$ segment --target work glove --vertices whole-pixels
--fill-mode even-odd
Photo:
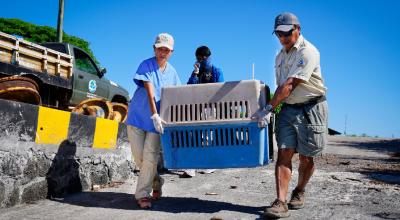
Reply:
[[[258,118],[258,126],[261,128],[267,127],[270,122],[271,116],[272,116],[272,112],[267,110],[263,110],[259,113]]]
[[[156,113],[152,115],[151,118],[153,120],[153,124],[157,132],[160,132],[158,133],[163,134],[164,131],[163,124],[164,123],[166,122]]]
[[[270,122],[270,119],[272,115],[272,112],[268,110],[264,109],[256,113],[256,117],[252,117],[253,119],[257,119],[258,121],[258,127],[261,128],[267,127]]]
[[[196,62],[195,61],[193,73],[197,75],[199,74],[199,71],[200,63]]]

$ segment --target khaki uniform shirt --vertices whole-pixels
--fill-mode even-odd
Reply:
[[[317,49],[301,35],[288,53],[284,47],[276,57],[275,66],[276,82],[278,86],[283,85],[287,79],[291,77],[301,79],[305,82],[299,83],[289,96],[284,101],[285,103],[290,104],[303,103],[313,98],[320,96],[325,95],[327,89],[324,85],[320,68],[320,55]]]

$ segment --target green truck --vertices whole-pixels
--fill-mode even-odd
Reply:
[[[70,109],[85,100],[96,98],[127,105],[129,98],[127,90],[104,77],[106,70],[98,67],[92,58],[83,50],[71,44],[65,43],[44,43],[40,45],[23,40],[11,35],[0,32],[0,98],[26,102],[33,104],[39,104],[43,106],[61,109]]]

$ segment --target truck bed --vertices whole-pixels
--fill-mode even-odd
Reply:
[[[2,62],[21,66],[26,68],[31,69],[37,72],[41,72],[49,74],[49,75],[58,76],[68,80],[72,77],[73,67],[73,57],[67,54],[61,53],[57,51],[26,41],[5,33],[0,32],[0,62]]]

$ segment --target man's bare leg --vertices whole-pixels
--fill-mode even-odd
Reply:
[[[291,179],[292,171],[292,158],[295,152],[293,149],[281,149],[279,150],[278,151],[278,158],[275,169],[275,176],[276,184],[277,198],[283,202],[286,202],[286,197],[288,190],[288,186]]]
[[[301,155],[299,155],[300,162],[299,165],[299,170],[298,168],[299,174],[297,186],[297,190],[302,191],[304,191],[305,188],[310,179],[314,172],[315,168],[313,160],[313,157],[309,157]]]

